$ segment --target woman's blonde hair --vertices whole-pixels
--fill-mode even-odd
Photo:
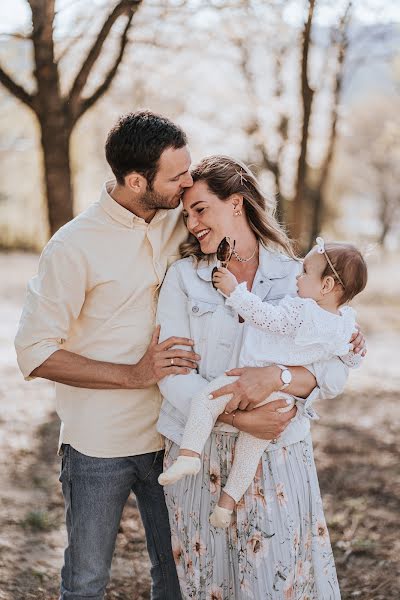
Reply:
[[[274,248],[293,258],[296,258],[291,241],[282,227],[275,218],[275,205],[262,192],[255,176],[245,164],[228,156],[214,155],[203,159],[191,172],[193,182],[204,181],[211,192],[224,202],[233,194],[239,194],[244,198],[243,207],[251,228],[260,242],[266,247]],[[191,256],[197,261],[207,257],[211,262],[215,255],[205,255],[201,252],[199,241],[194,235],[189,233],[188,239],[180,245],[180,253],[183,258]]]

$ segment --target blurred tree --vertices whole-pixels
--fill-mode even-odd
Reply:
[[[327,29],[315,24],[317,10],[331,6],[328,0],[305,0],[305,18],[295,42],[282,16],[285,5],[284,0],[269,0],[264,5],[250,0],[242,0],[240,18],[236,13],[230,18],[239,20],[242,28],[235,28],[232,22],[227,28],[227,35],[239,51],[239,67],[244,79],[249,107],[249,115],[244,129],[252,145],[247,161],[256,163],[258,172],[272,173],[279,221],[285,222],[293,238],[297,240],[299,248],[304,251],[310,247],[323,226],[327,188],[332,170],[338,137],[343,95],[359,67],[364,65],[366,60],[377,57],[376,47],[380,44],[379,59],[391,57],[390,49],[385,47],[386,27],[358,27],[352,20],[354,1],[345,2],[336,22]],[[269,94],[261,90],[260,81],[266,74],[260,67],[258,45],[264,37],[264,58],[271,64]],[[364,52],[373,43],[374,56]],[[318,155],[313,151],[317,138]],[[378,10],[374,4],[370,9],[372,13]],[[267,8],[268,16],[267,20],[262,10]],[[290,72],[295,85],[288,81]],[[324,123],[320,132],[317,123]],[[274,126],[266,126],[267,121]]]
[[[7,90],[31,109],[39,122],[44,163],[45,182],[49,227],[52,234],[73,218],[73,199],[69,151],[71,134],[78,120],[90,108],[107,92],[116,74],[124,55],[128,39],[128,33],[134,15],[143,0],[120,0],[106,18],[86,56],[67,94],[62,94],[60,84],[59,63],[60,57],[56,59],[54,49],[54,38],[55,0],[27,0],[32,13],[32,31],[30,37],[33,43],[34,57],[34,76],[36,83],[36,90],[31,94],[0,66],[0,81]],[[83,91],[94,66],[101,54],[103,46],[117,20],[123,16],[127,19],[119,34],[119,48],[112,65],[91,95],[84,96]]]
[[[317,0],[307,0],[307,12],[300,34],[295,70],[295,76],[299,81],[298,101],[285,109],[285,96],[287,92],[285,80],[288,65],[293,58],[293,42],[285,34],[285,26],[277,31],[284,4],[278,0],[269,0],[269,15],[274,14],[274,42],[272,48],[272,74],[273,88],[271,92],[276,113],[274,137],[275,143],[264,132],[262,112],[271,109],[271,100],[258,110],[252,110],[245,131],[252,138],[259,171],[268,171],[273,174],[278,219],[286,224],[291,234],[302,250],[306,249],[314,238],[314,231],[320,229],[323,212],[323,191],[329,175],[333,157],[337,131],[338,111],[342,88],[345,57],[348,44],[347,35],[351,4],[349,0],[337,26],[332,27],[327,53],[330,60],[326,60],[318,83],[311,83],[310,55],[312,47],[312,31],[316,8],[318,4]],[[326,151],[317,172],[309,163],[309,147],[312,137],[311,124],[315,95],[325,88],[330,79],[333,83],[326,110],[330,124],[326,133]],[[256,107],[261,103],[257,98],[257,80],[260,75],[252,66],[252,47],[254,38],[238,34],[230,37],[240,52],[240,68],[246,84],[250,101]],[[290,186],[285,185],[284,172],[287,168],[287,151],[294,143],[298,149],[295,159],[293,176]],[[256,22],[259,18],[256,5],[250,0],[243,0],[243,6]]]
[[[359,107],[352,119],[350,131],[345,142],[345,149],[347,161],[352,161],[352,169],[353,173],[348,175],[348,191],[356,192],[359,196],[374,197],[377,217],[380,227],[377,237],[377,241],[380,245],[384,246],[389,233],[398,226],[400,217],[400,170],[398,166],[400,162],[400,123],[399,102],[397,97],[377,95],[369,100],[368,104]],[[374,113],[374,119],[370,118]]]
[[[311,248],[322,229],[324,213],[324,201],[326,192],[326,188],[331,170],[337,141],[337,134],[339,115],[339,109],[344,81],[345,65],[345,61],[349,43],[349,26],[351,18],[352,3],[349,2],[342,17],[340,19],[338,28],[333,28],[331,34],[331,43],[334,50],[334,67],[332,91],[327,144],[327,149],[313,185],[308,187],[311,206],[311,227],[308,233],[308,238],[307,247]]]

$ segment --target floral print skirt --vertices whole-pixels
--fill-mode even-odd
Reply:
[[[171,526],[173,548],[183,599],[208,600],[340,600],[340,593],[329,536],[324,516],[310,434],[305,440],[280,449],[265,451],[254,481],[239,504],[229,530],[216,529],[209,524],[209,517],[226,481],[233,460],[236,434],[214,431],[208,440],[202,458],[202,468],[197,476],[186,477],[174,484],[164,488]],[[169,467],[178,454],[179,446],[166,439],[165,467]]]

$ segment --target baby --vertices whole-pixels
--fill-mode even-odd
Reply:
[[[339,356],[349,367],[358,367],[362,357],[353,353],[349,341],[355,329],[355,313],[353,309],[344,305],[364,289],[367,281],[367,266],[360,252],[352,244],[333,242],[325,245],[323,238],[317,238],[317,245],[308,253],[303,262],[303,270],[297,277],[298,297],[285,296],[276,306],[264,301],[247,290],[246,282],[239,284],[235,277],[228,269],[220,267],[213,275],[214,286],[226,297],[226,304],[230,306],[250,325],[245,332],[240,358],[240,366],[266,366],[273,363],[285,369],[282,365],[302,366]],[[236,379],[232,377],[222,376],[214,380],[192,399],[190,413],[185,429],[178,458],[171,467],[159,476],[159,483],[163,485],[174,483],[186,475],[198,473],[201,467],[200,456],[206,441],[219,415],[228,408],[238,408],[230,403],[231,393],[214,400],[209,394]],[[236,444],[234,461],[224,490],[210,518],[211,524],[216,527],[228,527],[235,504],[239,501],[253,480],[261,457],[270,443],[240,431]],[[289,405],[282,411],[291,410],[295,398],[281,392],[275,392],[259,405],[284,397]]]

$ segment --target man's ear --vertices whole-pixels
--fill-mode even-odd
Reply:
[[[137,172],[133,172],[128,174],[125,178],[125,186],[131,191],[136,194],[142,194],[146,190],[147,186],[147,181],[144,176]]]
[[[329,275],[323,279],[323,282],[321,292],[324,295],[331,292],[334,288],[336,284],[335,278]]]

